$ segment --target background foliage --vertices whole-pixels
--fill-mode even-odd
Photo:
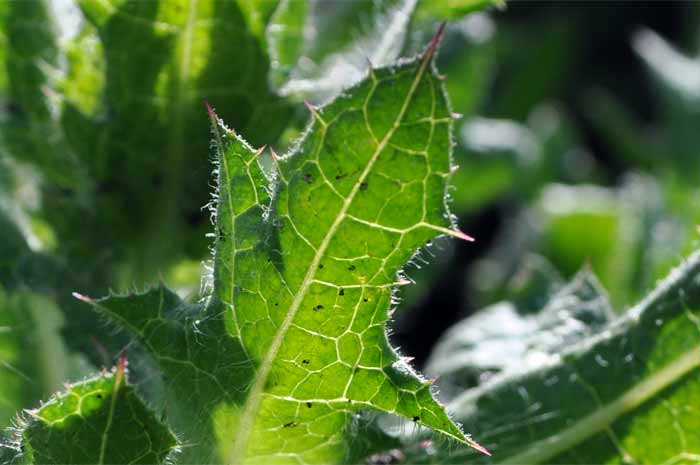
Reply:
[[[0,2],[0,429],[13,425],[18,411],[34,407],[71,382],[113,365],[124,347],[137,354],[142,350],[71,296],[74,290],[91,296],[142,288],[162,280],[187,301],[196,300],[210,241],[209,203],[212,183],[209,122],[202,101],[208,99],[226,122],[256,147],[266,144],[282,154],[303,130],[309,116],[302,102],[324,103],[367,74],[368,58],[377,68],[424,49],[440,20],[449,21],[437,60],[454,111],[463,117],[454,124],[456,174],[452,177],[451,208],[463,230],[478,238],[475,244],[440,240],[415,258],[405,272],[416,284],[401,287],[390,339],[431,376],[440,376],[441,393],[458,421],[501,458],[590,463],[689,461],[700,454],[700,436],[691,432],[697,379],[689,375],[609,428],[612,432],[548,457],[522,455],[524,444],[539,444],[621,394],[605,391],[611,363],[640,352],[600,336],[632,307],[650,318],[650,327],[627,326],[620,338],[659,343],[644,356],[643,370],[622,373],[631,385],[619,384],[620,392],[663,375],[664,362],[692,352],[697,336],[683,331],[696,317],[696,257],[683,269],[684,277],[663,283],[654,301],[634,307],[678,262],[697,248],[700,217],[700,8],[697,3],[652,4],[515,2],[502,9],[479,1],[202,1],[195,10],[186,2],[109,2],[102,0]],[[431,462],[473,460],[475,456],[382,416],[363,420],[373,435],[359,460]],[[599,366],[588,375],[594,398],[578,412],[541,404],[552,390],[569,399],[583,394],[536,384],[556,370],[585,370],[588,362]],[[130,376],[142,396],[159,410],[157,388],[145,381],[153,369],[147,357],[131,356]],[[580,342],[618,345],[616,349],[582,349],[561,366],[547,367],[542,360]],[[674,430],[653,451],[638,444],[652,430]],[[171,434],[145,410],[143,416],[170,448]],[[130,399],[131,392],[111,387],[115,399]],[[118,371],[96,382],[112,386]],[[512,412],[529,412],[514,421]]]

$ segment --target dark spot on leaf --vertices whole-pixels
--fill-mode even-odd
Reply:
[[[161,173],[155,173],[151,178],[151,183],[153,187],[158,188],[162,185],[163,181],[163,174]]]
[[[103,395],[100,393],[98,393],[97,395],[96,393],[96,397],[99,399],[103,399]]]
[[[311,408],[312,407],[312,403],[310,402],[306,402],[306,404],[307,408]]]
[[[6,111],[11,115],[16,116],[21,116],[24,112],[24,111],[21,105],[20,105],[16,102],[8,102],[5,106]]]
[[[356,269],[355,265],[352,265],[348,267],[348,271],[354,271]]]
[[[368,302],[368,299],[367,298],[363,298],[363,302]]]
[[[418,416],[414,416],[413,419],[414,422],[418,422],[420,421],[420,417]]]
[[[317,305],[313,308],[314,311],[318,311],[323,309],[324,307],[323,305],[319,304]]]
[[[347,176],[347,174],[339,174],[334,177],[336,178],[334,179],[339,180]]]
[[[285,423],[283,426],[284,428],[295,427],[297,426],[297,423],[293,421],[291,422]]]
[[[361,182],[363,183],[360,183],[359,189],[362,190],[366,190],[368,186],[369,185],[365,182]]]
[[[275,301],[274,306],[278,306],[279,304],[280,303],[276,302]]]
[[[344,296],[345,294],[344,289],[340,288],[342,289],[340,289],[338,294],[341,296]]]
[[[303,176],[304,181],[309,184],[313,183],[313,176],[309,173],[305,173]]]
[[[324,268],[324,265],[323,264],[319,264],[319,268],[322,269]]]
[[[70,188],[62,187],[63,188],[59,188],[59,193],[64,196],[69,197],[74,195],[74,190]]]
[[[306,365],[307,365],[311,362],[309,361],[311,360],[306,359],[302,360],[302,363]]]

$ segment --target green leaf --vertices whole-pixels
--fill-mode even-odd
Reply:
[[[694,236],[690,236],[689,226],[692,208],[680,213],[669,208],[671,201],[654,178],[637,174],[630,174],[623,179],[620,188],[614,189],[587,184],[570,185],[554,183],[545,185],[533,206],[521,214],[503,236],[498,239],[495,248],[474,273],[482,293],[485,286],[490,286],[488,297],[480,299],[487,302],[509,298],[505,289],[508,278],[517,269],[518,258],[529,250],[535,250],[546,257],[567,277],[573,276],[584,263],[589,264],[609,292],[614,307],[621,312],[627,303],[640,299],[657,280],[662,278],[675,266],[679,252],[688,253],[692,251]],[[691,208],[693,200],[686,199],[684,204]]]
[[[420,2],[420,6],[417,11],[417,15],[418,19],[422,19],[426,17],[434,17],[446,19],[455,19],[480,10],[490,7],[496,7],[500,9],[504,9],[506,5],[506,0],[445,0],[437,2],[432,2],[428,1]]]
[[[31,321],[23,317],[26,310],[25,303],[18,297],[10,296],[0,288],[0,431],[8,426],[18,410],[29,405],[40,398],[42,393],[39,383],[35,381],[34,374],[36,367],[34,357],[34,348],[31,336]]]
[[[200,208],[209,200],[210,171],[206,159],[209,147],[208,124],[203,103],[205,98],[221,107],[226,118],[256,143],[274,143],[288,122],[291,108],[267,86],[269,60],[265,50],[264,31],[275,3],[270,1],[122,1],[80,0],[68,6],[77,31],[59,36],[52,9],[47,1],[31,0],[0,4],[0,43],[7,45],[0,57],[3,103],[7,98],[7,118],[0,118],[0,141],[4,158],[26,161],[42,180],[36,215],[56,246],[48,268],[17,261],[8,263],[8,272],[28,286],[36,286],[56,296],[66,317],[66,340],[72,350],[85,352],[96,364],[105,362],[97,356],[96,344],[106,348],[109,360],[123,344],[102,328],[94,315],[77,307],[69,292],[77,289],[99,296],[113,287],[144,283],[187,257],[198,261],[207,254],[208,214]],[[20,276],[19,268],[43,271],[43,276]],[[0,275],[6,271],[2,261]]]
[[[69,386],[66,391],[57,395],[38,409],[25,412],[27,418],[16,431],[17,441],[14,447],[17,453],[12,462],[31,464],[164,464],[176,450],[176,439],[172,432],[157,419],[152,411],[143,403],[125,378],[125,358],[122,364],[112,372]]]
[[[400,55],[417,2],[416,0],[358,0],[350,2],[332,1],[282,0],[274,14],[266,32],[272,59],[271,80],[283,95],[299,98],[307,98],[314,102],[324,102],[340,93],[343,89],[361,80],[367,72],[370,64],[379,67],[393,63]]]
[[[500,372],[510,371],[541,364],[543,358],[554,356],[574,343],[585,339],[599,332],[605,324],[612,320],[613,312],[606,296],[594,275],[589,270],[583,270],[569,284],[558,291],[538,313],[532,314],[527,307],[511,302],[499,302],[480,311],[474,316],[454,325],[438,342],[431,355],[425,370],[428,375],[440,378],[441,391],[455,392],[459,389],[471,388]]]
[[[209,198],[206,156],[209,144],[203,101],[208,100],[224,109],[223,116],[257,143],[274,143],[288,122],[291,108],[270,90],[267,81],[269,65],[263,33],[275,2],[265,1],[123,1],[79,0],[71,13],[79,31],[58,39],[51,10],[44,1],[7,2],[0,9],[0,21],[7,36],[8,51],[2,64],[6,69],[7,97],[13,114],[0,125],[3,140],[13,157],[31,162],[43,174],[42,213],[56,234],[61,253],[85,273],[90,291],[105,292],[108,284],[140,283],[186,256],[200,259],[206,252],[205,231],[208,226],[207,215],[200,210]],[[154,239],[168,234],[168,242]]]
[[[140,295],[114,296],[95,302],[81,296],[137,337],[162,369],[168,394],[168,416],[189,447],[182,450],[184,463],[338,463],[357,457],[356,414],[367,408],[401,415],[451,438],[480,447],[465,437],[433,397],[431,383],[421,379],[389,345],[385,327],[394,287],[407,260],[438,233],[469,238],[453,229],[444,199],[449,175],[452,118],[438,77],[430,65],[439,35],[422,57],[372,72],[365,80],[322,109],[310,107],[314,119],[294,152],[275,160],[275,178],[261,169],[259,154],[212,114],[218,158],[218,184],[212,290],[199,305],[188,305],[162,286]]]
[[[467,450],[443,449],[432,455],[423,451],[416,457],[415,463],[448,461],[452,463],[535,463],[558,464],[584,463],[607,464],[638,463],[695,463],[700,455],[700,421],[696,400],[700,394],[700,259],[699,251],[688,258],[639,304],[606,326],[597,334],[547,357],[539,364],[508,370],[475,389],[469,390],[451,402],[448,408],[467,428],[477,426],[483,430],[493,454],[492,462]]]
[[[84,361],[80,357],[68,355],[59,332],[62,321],[61,314],[53,302],[45,297],[25,291],[9,291],[0,287],[0,431],[9,426],[17,411],[33,406],[41,399],[49,396],[61,388],[66,379],[80,377],[86,373]]]

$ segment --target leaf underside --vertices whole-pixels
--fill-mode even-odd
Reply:
[[[449,404],[448,410],[468,428],[478,426],[483,432],[480,438],[493,453],[492,459],[474,453],[466,448],[444,448],[431,455],[411,447],[406,454],[409,463],[445,463],[596,464],[688,464],[700,461],[700,418],[697,401],[700,391],[700,253],[695,253],[674,270],[646,299],[619,318],[602,327],[596,335],[549,354],[539,352],[540,362],[508,367],[489,381],[466,391]],[[520,355],[524,361],[542,349],[539,345]],[[581,322],[566,319],[563,324],[581,326]],[[513,337],[510,345],[528,341]]]
[[[212,290],[199,305],[186,304],[163,286],[139,295],[113,296],[98,301],[82,298],[135,335],[161,368],[167,389],[166,414],[187,445],[181,456],[182,463],[338,463],[350,459],[354,415],[366,408],[398,414],[459,441],[468,441],[434,398],[430,382],[421,379],[388,343],[385,326],[401,268],[414,253],[441,232],[465,238],[464,234],[450,230],[451,220],[444,200],[449,173],[452,117],[439,80],[431,64],[437,39],[423,56],[391,68],[373,70],[367,78],[322,109],[310,107],[314,118],[295,150],[283,158],[275,157],[274,175],[262,170],[259,151],[252,149],[212,113],[218,164],[218,182]]]

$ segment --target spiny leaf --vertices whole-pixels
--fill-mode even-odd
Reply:
[[[113,372],[68,387],[66,391],[57,395],[37,410],[27,411],[28,420],[18,429],[16,447],[18,455],[13,458],[13,462],[31,464],[163,464],[176,449],[176,439],[169,429],[156,419],[153,412],[141,401],[131,386],[127,384],[125,376],[125,358]]]
[[[74,36],[57,38],[57,28],[48,1],[32,0],[0,4],[0,46],[8,45],[0,54],[0,86],[4,96],[0,129],[3,153],[29,163],[42,176],[40,216],[56,236],[58,262],[66,263],[71,272],[45,278],[57,282],[69,277],[72,289],[100,295],[110,288],[142,283],[186,256],[199,260],[206,252],[207,214],[200,208],[209,198],[209,172],[206,161],[209,144],[207,119],[202,117],[201,102],[205,97],[221,107],[224,116],[252,140],[274,142],[288,121],[290,107],[269,89],[267,78],[269,63],[262,34],[275,2],[220,0],[131,1],[77,0],[70,14],[79,29]],[[103,332],[92,314],[74,311],[67,302],[60,302],[70,324],[66,339],[72,349],[92,355],[96,352],[90,338],[94,336],[112,354],[122,345]],[[62,299],[71,297],[61,286],[52,290]]]
[[[239,2],[232,0],[121,1],[77,0],[74,14],[80,29],[75,36],[59,42],[51,10],[43,0],[4,3],[0,8],[0,23],[6,34],[8,50],[1,65],[6,68],[8,107],[12,117],[0,121],[3,143],[14,157],[31,162],[44,176],[42,212],[56,233],[61,253],[81,265],[74,268],[92,275],[91,284],[100,281],[100,293],[120,275],[114,269],[125,264],[129,282],[141,282],[185,254],[199,259],[205,252],[204,230],[209,226],[201,208],[208,198],[208,170],[191,168],[204,165],[208,148],[207,121],[201,118],[201,101],[206,98],[221,106],[224,116],[252,140],[274,142],[288,121],[289,106],[269,89],[266,78],[269,66],[263,32],[275,2]],[[153,240],[168,233],[169,241]]]
[[[547,357],[538,365],[511,369],[475,389],[469,390],[450,403],[448,409],[468,427],[479,425],[495,455],[492,461],[463,449],[442,450],[431,456],[422,453],[410,458],[413,463],[440,463],[448,457],[450,463],[477,463],[568,464],[572,463],[611,464],[635,463],[646,464],[696,463],[700,455],[700,419],[697,400],[700,388],[700,252],[696,252],[677,268],[642,302],[606,326],[597,334]]]
[[[81,296],[137,336],[163,370],[171,400],[168,416],[190,446],[183,450],[185,463],[338,463],[350,458],[351,425],[358,410],[367,408],[398,414],[477,448],[450,419],[433,397],[430,383],[422,380],[388,344],[385,327],[394,287],[402,267],[415,251],[440,233],[471,239],[452,228],[444,197],[450,171],[451,115],[439,80],[431,65],[440,34],[422,56],[393,68],[375,70],[365,80],[322,109],[309,106],[313,119],[295,151],[282,158],[274,156],[276,171],[272,178],[260,166],[259,153],[221,123],[211,109],[218,159],[213,289],[201,305],[187,305],[163,286],[135,296],[114,296],[95,302]]]

